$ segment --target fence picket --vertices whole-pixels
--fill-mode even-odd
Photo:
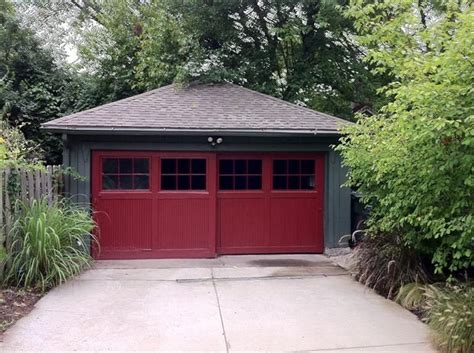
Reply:
[[[52,166],[48,165],[46,168],[45,178],[46,182],[46,187],[48,195],[48,201],[51,206],[53,199],[52,179],[53,177],[52,169]]]
[[[34,179],[33,174],[31,170],[27,170],[28,189],[27,194],[28,194],[28,198],[30,203],[33,201],[34,197]]]
[[[20,175],[21,191],[21,199],[23,203],[26,203],[28,199],[27,196],[27,174],[26,170],[22,169],[19,170]]]
[[[11,220],[12,222],[11,213],[11,206],[9,193],[8,182],[10,175],[10,168],[6,168],[5,171],[5,181],[4,183],[5,187],[3,188],[5,191],[5,196],[4,194],[5,201],[4,214],[5,230],[6,238],[5,236],[4,247],[9,248],[8,234],[9,234],[11,227]]]
[[[41,183],[40,170],[36,169],[34,174],[35,184],[35,188],[34,193],[35,199],[40,199],[41,197]]]

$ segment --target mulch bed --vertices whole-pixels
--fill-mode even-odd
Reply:
[[[42,297],[42,293],[13,288],[8,288],[4,289],[0,289],[0,336],[4,332],[18,320],[32,310],[36,302]]]

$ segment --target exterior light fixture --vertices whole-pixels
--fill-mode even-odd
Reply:
[[[217,137],[217,138],[210,136],[209,136],[207,140],[212,146],[217,146],[215,145],[222,144],[223,142],[223,138],[221,137]]]

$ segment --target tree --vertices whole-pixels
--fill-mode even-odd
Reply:
[[[374,89],[377,85],[375,78],[370,74],[362,60],[363,54],[360,48],[353,38],[353,21],[343,16],[340,6],[345,1],[263,1],[249,0],[245,1],[218,2],[207,5],[191,2],[172,7],[172,12],[179,14],[186,31],[192,34],[193,42],[198,43],[198,48],[190,53],[191,60],[186,63],[184,73],[188,78],[209,77],[214,80],[218,77],[242,84],[250,88],[323,111],[346,117],[351,117],[351,102],[368,103],[375,103]]]
[[[347,129],[341,145],[337,149],[342,152],[344,162],[350,169],[349,184],[361,192],[364,201],[373,207],[369,223],[371,234],[384,233],[400,234],[408,245],[431,257],[438,272],[452,272],[474,267],[474,17],[473,5],[467,1],[427,1],[387,0],[375,3],[363,0],[353,0],[349,13],[353,18],[360,35],[359,40],[368,47],[367,59],[381,71],[390,70],[395,80],[384,89],[391,101],[375,116],[360,119],[356,125]]]
[[[229,81],[309,107],[346,117],[351,117],[351,102],[378,105],[378,99],[375,90],[385,78],[372,75],[362,60],[364,53],[354,39],[352,19],[344,17],[341,9],[346,1],[340,0],[220,1],[185,2],[164,0],[147,2],[135,0],[95,1],[79,1],[61,0],[54,2],[54,11],[68,11],[75,20],[68,20],[77,31],[74,41],[78,46],[83,67],[96,78],[105,101],[114,100],[177,81],[185,83],[194,80],[205,82]],[[29,6],[37,9],[35,13],[45,17],[47,10],[43,0],[29,0]]]
[[[21,26],[14,8],[8,1],[0,0],[0,106],[2,118],[13,127],[19,127],[27,139],[32,140],[41,145],[44,152],[44,156],[48,162],[57,163],[61,160],[61,142],[57,137],[41,132],[39,128],[41,123],[74,110],[76,100],[74,87],[80,87],[79,78],[64,67],[58,64],[51,52],[43,48],[40,42],[31,31]]]
[[[38,163],[42,157],[40,151],[42,150],[33,141],[27,140],[19,128],[12,127],[5,121],[0,121],[0,167],[5,166],[33,165]]]

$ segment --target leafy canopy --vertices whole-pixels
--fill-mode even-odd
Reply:
[[[41,145],[46,158],[49,162],[56,163],[60,161],[60,140],[39,130],[41,123],[64,114],[73,110],[76,104],[76,93],[80,86],[77,76],[58,63],[50,51],[43,48],[39,39],[29,30],[20,24],[19,15],[9,1],[0,0],[0,120],[6,121],[2,129],[6,129],[6,124],[13,128],[20,128],[28,140],[32,140]]]
[[[349,12],[360,34],[360,41],[368,47],[368,60],[381,71],[389,69],[396,80],[385,88],[385,93],[391,100],[378,115],[360,119],[356,125],[347,129],[341,145],[337,149],[342,153],[345,164],[350,167],[349,184],[360,191],[365,202],[373,206],[370,222],[372,233],[384,232],[401,234],[408,245],[432,257],[438,273],[446,270],[451,272],[474,267],[474,16],[473,5],[466,1],[429,1],[385,0],[381,2],[353,0]]]
[[[77,28],[75,40],[79,47],[79,56],[84,69],[96,77],[97,92],[103,102],[121,98],[177,81],[184,82],[195,80],[216,82],[224,80],[244,85],[250,88],[316,109],[347,117],[351,116],[351,101],[364,104],[376,102],[375,88],[379,86],[378,79],[368,71],[367,64],[362,61],[363,54],[353,37],[353,20],[343,16],[340,6],[344,4],[344,0],[220,1],[141,1],[135,0],[75,1],[57,0],[54,7],[55,11],[68,11],[76,20],[68,23],[75,23]],[[36,6],[37,14],[44,17],[47,10],[40,0],[26,1]]]

